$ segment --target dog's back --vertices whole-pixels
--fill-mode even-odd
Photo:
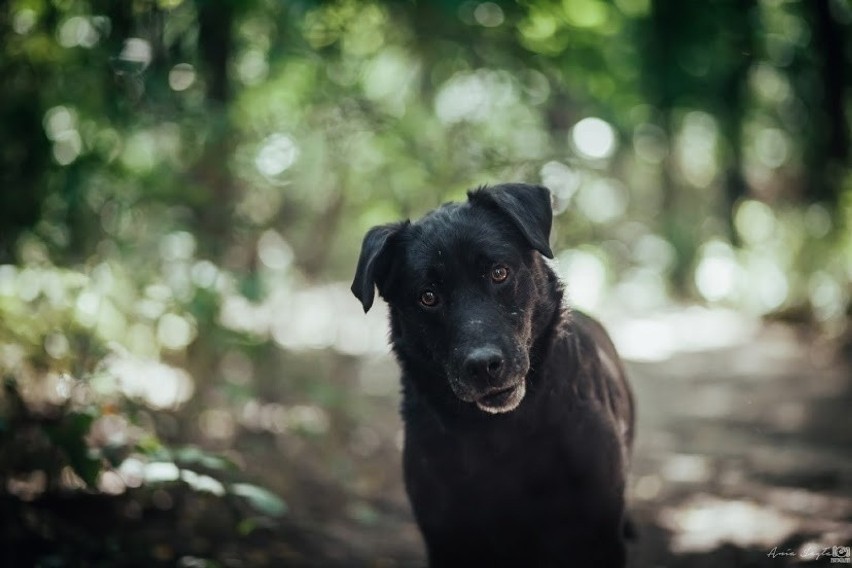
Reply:
[[[633,446],[635,422],[635,404],[633,396],[623,364],[610,337],[604,328],[598,321],[578,310],[573,310],[570,315],[571,325],[577,335],[587,337],[590,346],[594,346],[600,366],[599,373],[599,379],[606,387],[604,393],[605,400],[622,435],[623,450],[625,455],[625,465],[628,465]],[[594,356],[588,353],[582,353],[580,358],[594,360]]]

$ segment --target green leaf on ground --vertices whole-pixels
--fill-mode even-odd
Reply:
[[[252,484],[244,483],[235,483],[230,486],[230,492],[235,495],[245,498],[249,504],[260,512],[269,516],[278,517],[283,515],[287,512],[288,508],[285,502],[279,497],[270,491],[261,487]]]

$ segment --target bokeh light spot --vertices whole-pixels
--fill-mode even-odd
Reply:
[[[275,270],[283,270],[289,266],[293,260],[294,254],[290,246],[279,233],[271,229],[264,232],[258,241],[258,258],[266,267]]]
[[[291,167],[295,162],[299,154],[298,148],[292,138],[285,134],[273,134],[264,140],[255,160],[255,164],[259,172],[266,176],[273,177],[279,175]]]
[[[504,14],[500,6],[492,2],[485,2],[476,6],[473,13],[474,18],[476,22],[485,27],[496,27],[500,25],[504,22]]]
[[[168,80],[170,88],[175,91],[183,91],[192,86],[196,78],[196,73],[194,67],[188,63],[180,63],[176,65],[169,71]]]
[[[785,164],[789,155],[789,144],[788,139],[784,132],[777,128],[764,128],[758,133],[755,140],[755,150],[758,158],[763,165],[772,169],[777,168]]]
[[[139,38],[129,38],[125,40],[122,50],[119,55],[119,59],[129,65],[131,70],[138,72],[145,70],[151,63],[153,55],[153,50],[151,44],[146,40]]]
[[[26,35],[34,28],[37,22],[37,15],[33,10],[26,8],[15,11],[12,25],[14,32],[20,35]]]
[[[239,59],[237,66],[237,73],[241,81],[247,85],[255,85],[261,82],[267,77],[269,70],[269,63],[266,54],[262,51],[258,49],[250,49],[243,53]]]
[[[185,348],[194,338],[196,332],[194,326],[186,319],[173,313],[167,313],[162,316],[158,322],[157,329],[157,338],[160,344],[169,349],[178,350]]]
[[[744,240],[750,243],[755,244],[763,242],[772,237],[775,232],[776,224],[775,217],[768,205],[755,200],[743,200],[736,208],[734,219],[734,223],[738,233]]]
[[[634,150],[637,156],[650,164],[656,165],[662,163],[668,153],[667,141],[665,132],[658,126],[648,123],[643,123],[636,127],[633,138]]]
[[[580,186],[582,178],[579,172],[564,164],[556,161],[550,161],[542,167],[540,173],[543,184],[551,190],[554,200],[554,212],[557,214],[563,212],[568,206],[570,201]]]
[[[563,252],[558,257],[557,271],[566,283],[569,297],[572,304],[582,309],[593,310],[597,307],[604,295],[607,282],[607,268],[602,258],[593,252],[576,249]]]
[[[616,149],[615,131],[609,123],[599,118],[589,117],[578,122],[571,130],[571,141],[576,151],[582,156],[591,159],[604,159],[610,157]]]
[[[572,26],[583,28],[593,28],[601,26],[606,23],[608,15],[607,5],[597,0],[563,0],[563,7],[566,19]]]
[[[700,253],[700,260],[695,272],[695,284],[700,294],[709,301],[719,301],[731,295],[737,283],[738,267],[733,251],[729,245],[717,240],[703,244]]]
[[[89,18],[81,16],[74,16],[67,19],[60,25],[57,38],[59,43],[64,47],[68,48],[80,46],[81,47],[90,48],[97,44],[99,38],[99,34],[97,30],[92,24]]]
[[[625,213],[627,206],[627,191],[620,183],[612,179],[600,179],[584,185],[577,196],[577,206],[586,218],[596,223],[604,223],[612,221],[620,217]]]

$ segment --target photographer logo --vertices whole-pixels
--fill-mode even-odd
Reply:
[[[850,546],[833,546],[831,553],[831,563],[837,563],[852,564],[852,553],[850,553]]]

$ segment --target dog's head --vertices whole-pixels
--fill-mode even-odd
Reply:
[[[491,414],[513,411],[522,401],[526,392],[526,377],[530,367],[530,352],[543,302],[552,310],[556,301],[551,274],[538,254],[553,258],[548,242],[552,218],[550,192],[544,187],[519,184],[506,184],[468,192],[468,202],[445,204],[414,223],[404,222],[374,227],[365,236],[352,290],[367,311],[374,301],[374,284],[391,308],[392,342],[408,374],[421,378],[421,390],[441,395],[451,391],[457,398]]]

